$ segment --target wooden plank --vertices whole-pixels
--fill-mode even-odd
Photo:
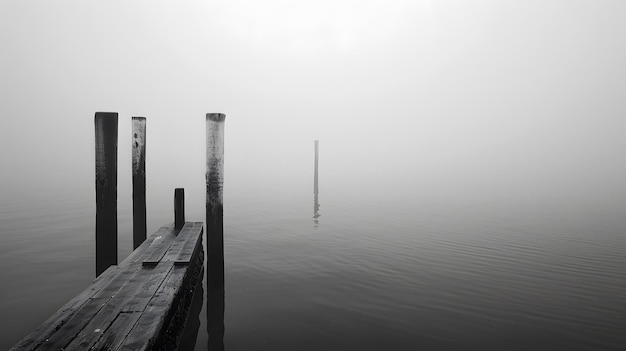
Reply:
[[[168,245],[164,245],[163,250],[159,250],[154,252],[151,256],[144,260],[143,259],[142,265],[145,266],[156,266],[161,260],[165,254],[167,250],[171,244],[171,242],[168,242]]]
[[[143,266],[154,266],[161,260],[165,253],[167,251],[179,232],[176,228],[171,227],[166,230],[158,232],[156,237],[155,237],[152,246],[151,244],[145,257],[143,258],[142,263]]]
[[[113,279],[109,281],[107,285],[103,287],[92,296],[94,297],[107,298],[111,298],[116,295],[119,291],[131,278],[134,274],[135,270],[130,269],[126,270],[121,269],[119,273]]]
[[[194,222],[191,235],[197,239],[195,240],[186,240],[182,246],[175,260],[175,264],[188,264],[194,260],[195,256],[199,250],[199,246],[201,246],[201,241],[203,230],[203,222]]]
[[[169,244],[175,236],[176,230],[172,227],[164,226],[157,231],[119,265],[115,275],[109,278],[110,281],[107,286],[99,288],[94,297],[113,297],[128,281],[135,274],[135,270],[139,268],[139,262],[142,262],[153,255],[162,255],[169,246]]]
[[[126,265],[130,265],[139,264],[155,250],[155,247],[159,245],[159,242],[163,236],[175,235],[175,229],[171,226],[164,226],[160,228],[148,238],[123,261],[120,266]]]
[[[120,312],[115,320],[107,330],[107,332],[96,342],[91,350],[94,351],[104,351],[113,350],[120,347],[121,344],[142,314],[142,312]]]
[[[50,337],[44,340],[37,349],[37,351],[58,350],[62,350],[85,326],[99,310],[103,308],[107,299],[103,298],[94,298],[87,301],[63,326],[63,327],[56,332],[50,335]]]
[[[139,262],[143,262],[148,257],[162,251],[166,250],[168,246],[167,242],[172,240],[175,236],[176,231],[173,227],[167,226],[163,226],[134,251],[121,263],[115,268],[115,273],[109,277],[107,286],[103,287],[98,287],[98,291],[92,296],[97,297],[112,297],[122,288],[135,273],[139,266]]]
[[[162,261],[167,261],[171,262],[175,261],[184,245],[184,243],[192,237],[193,231],[193,225],[190,223],[186,223],[181,230],[176,238],[171,244],[164,256],[163,255]]]
[[[143,311],[145,307],[163,282],[172,268],[172,264],[161,264],[154,268],[146,267],[140,268],[136,273],[120,291],[108,301],[104,307],[98,312],[72,341],[65,348],[66,351],[77,350],[89,350],[107,330],[120,312],[127,311]]]
[[[187,222],[183,227],[172,244],[171,245],[162,259],[164,261],[176,261],[188,241],[192,243],[189,245],[195,245],[199,234],[201,233],[201,227],[197,224],[201,222]]]
[[[154,268],[143,267],[141,270],[142,275],[138,278],[144,280],[139,283],[139,288],[130,290],[127,293],[129,297],[120,302],[122,312],[140,312],[144,311],[149,302],[168,276],[172,268],[172,264],[165,263],[161,263]]]
[[[165,281],[160,287],[133,328],[117,350],[147,350],[152,348],[156,343],[160,333],[170,316],[175,300],[176,295],[181,287],[185,274],[187,271],[186,267],[174,266]]]

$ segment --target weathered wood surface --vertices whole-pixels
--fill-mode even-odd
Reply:
[[[133,212],[133,248],[137,249],[146,238],[147,230],[146,205],[146,173],[145,169],[146,151],[146,117],[132,117],[132,158]]]
[[[117,215],[117,197],[118,121],[118,113],[112,112],[96,112],[94,120],[95,128],[95,181],[96,203],[96,226],[95,230],[96,242],[96,276],[101,275],[109,266],[118,264],[117,245],[118,228]]]
[[[10,350],[143,350],[176,349],[186,320],[187,313],[197,281],[202,277],[204,254],[202,247],[203,222],[187,222],[179,231],[172,227],[164,227],[151,236],[120,264],[109,268],[93,281],[88,288],[66,304],[44,323],[18,343]]]
[[[207,245],[207,286],[214,289],[220,289],[224,287],[224,249],[223,226],[223,192],[224,170],[224,131],[225,115],[220,113],[207,113],[206,118],[206,213],[205,221],[207,225],[206,231]]]
[[[184,225],[185,221],[185,203],[184,188],[175,188],[174,204],[175,224],[175,228],[180,228]]]

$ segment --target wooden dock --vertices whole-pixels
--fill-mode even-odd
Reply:
[[[163,227],[147,239],[119,265],[111,266],[95,279],[88,288],[66,304],[44,323],[14,346],[12,350],[175,350],[178,346],[195,289],[203,274],[204,253],[202,242],[203,222],[187,222],[180,230],[173,227]]]

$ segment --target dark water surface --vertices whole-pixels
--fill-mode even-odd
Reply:
[[[285,186],[284,192],[271,189],[248,192],[225,191],[225,286],[224,347],[228,350],[486,350],[623,350],[626,346],[626,221],[619,216],[621,209],[596,209],[592,206],[560,206],[545,204],[457,201],[453,198],[420,197],[409,192],[388,194],[337,188],[320,191],[319,223],[315,223],[313,195],[310,187]],[[7,201],[0,204],[1,308],[4,320],[0,335],[0,349],[7,349],[88,285],[95,271],[92,197],[75,196],[70,200],[54,197],[35,200]],[[185,346],[199,350],[208,349],[206,304],[194,320]],[[132,246],[129,203],[120,201],[120,260],[128,255]],[[172,221],[168,202],[148,210],[149,232]],[[202,202],[188,204],[187,220],[202,220]],[[207,301],[205,285],[202,300]]]

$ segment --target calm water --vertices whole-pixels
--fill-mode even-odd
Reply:
[[[225,243],[226,269],[224,346],[228,350],[466,350],[471,349],[516,350],[623,350],[626,346],[626,220],[619,216],[626,209],[591,204],[579,205],[525,201],[481,201],[413,189],[408,183],[366,188],[340,184],[321,186],[319,199],[321,218],[313,219],[314,203],[310,179],[284,183],[278,180],[273,184],[245,187],[227,183],[225,194]],[[41,194],[25,200],[4,200],[0,205],[0,258],[2,286],[0,300],[4,323],[0,333],[0,349],[7,349],[85,287],[94,276],[93,194],[74,194],[69,198]],[[120,260],[131,251],[130,203],[120,194]],[[170,199],[153,198],[155,205],[148,210],[150,232],[172,220]],[[203,220],[202,187],[187,189],[187,220]],[[208,349],[206,305],[198,315],[196,350]]]

